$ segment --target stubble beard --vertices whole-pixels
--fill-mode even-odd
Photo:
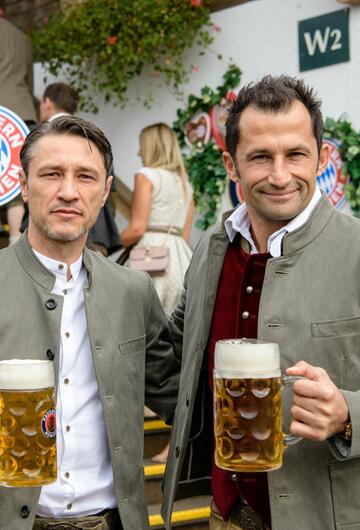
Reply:
[[[85,226],[83,226],[76,231],[68,232],[64,232],[54,229],[50,225],[46,223],[42,223],[40,219],[32,217],[32,221],[34,225],[40,233],[48,239],[53,241],[64,242],[73,242],[77,241],[87,234],[89,229]]]

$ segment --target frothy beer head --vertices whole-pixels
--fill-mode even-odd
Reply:
[[[217,378],[235,379],[248,378],[265,378],[280,377],[280,356],[278,344],[263,341],[247,339],[233,339],[217,341],[215,351],[215,374]]]
[[[51,361],[41,360],[19,359],[18,359],[0,361],[0,390],[35,390],[53,387],[55,385],[53,365]]]

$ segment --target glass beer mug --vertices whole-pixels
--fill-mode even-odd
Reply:
[[[218,340],[215,350],[214,379],[214,410],[215,462],[218,467],[229,470],[241,472],[255,472],[275,470],[281,467],[284,447],[300,441],[301,437],[282,434],[282,417],[281,394],[284,384],[291,383],[301,378],[280,375],[280,356],[278,344],[248,339]]]
[[[30,360],[15,360],[0,361],[0,485],[10,487],[41,486],[55,481],[57,476],[56,453],[56,420],[54,399],[55,395],[55,382],[53,365],[52,361]]]

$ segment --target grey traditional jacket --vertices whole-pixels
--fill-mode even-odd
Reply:
[[[171,417],[175,406],[178,382],[177,377],[178,365],[169,342],[167,321],[151,281],[146,274],[128,270],[86,249],[83,254],[84,263],[88,272],[89,286],[84,290],[87,323],[99,393],[103,408],[113,469],[116,496],[124,530],[136,530],[149,528],[144,488],[143,465],[143,420],[144,386],[147,404],[166,418]],[[57,377],[60,346],[60,325],[63,297],[51,293],[56,278],[37,260],[23,236],[16,244],[0,252],[0,359],[18,358],[53,359]],[[10,488],[0,487],[0,530],[31,530],[40,492],[40,488]]]
[[[304,440],[285,451],[283,468],[268,474],[269,495],[273,530],[360,530],[360,384],[360,221],[337,211],[323,197],[306,224],[294,232],[286,235],[283,241],[283,255],[267,261],[258,317],[258,338],[279,342],[283,370],[301,359],[324,368],[338,387],[342,389],[349,406],[353,429],[353,436],[349,458],[342,458],[331,440],[320,444]],[[169,529],[173,498],[209,492],[212,455],[212,418],[205,353],[219,278],[228,242],[222,222],[207,232],[195,251],[187,274],[182,301],[172,316],[172,325],[176,348],[180,351],[183,337],[183,358],[177,409],[164,485],[163,516]],[[291,395],[284,392],[285,425],[289,415]]]

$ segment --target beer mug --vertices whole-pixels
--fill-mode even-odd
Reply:
[[[55,481],[57,476],[56,453],[56,435],[55,394],[55,382],[53,364],[50,360],[15,360],[0,361],[0,485],[10,487],[41,486]]]
[[[282,376],[280,370],[280,356],[278,344],[250,339],[218,340],[215,349],[214,376],[214,418],[215,448],[215,463],[219,468],[240,472],[257,472],[274,470],[280,468],[282,464],[284,447],[300,441],[301,437],[282,434],[282,418],[281,395],[283,386],[302,378],[298,377]]]

